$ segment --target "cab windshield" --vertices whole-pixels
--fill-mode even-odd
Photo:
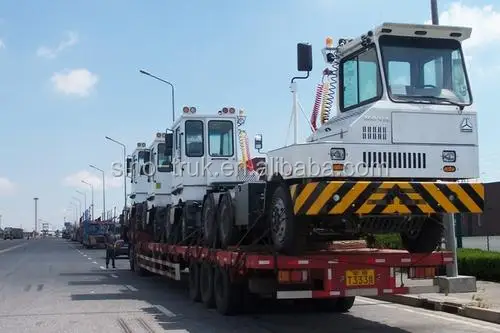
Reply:
[[[379,41],[383,65],[385,71],[389,97],[396,102],[404,102],[465,105],[471,105],[471,94],[460,44],[458,41],[452,40],[390,36],[385,35],[380,37]]]
[[[168,147],[168,150],[165,143],[159,143],[158,146],[158,156],[157,160],[158,166],[158,171],[161,172],[170,172],[171,170],[172,156],[172,147]]]

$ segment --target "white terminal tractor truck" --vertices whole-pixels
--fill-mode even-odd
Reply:
[[[179,279],[181,270],[189,266],[190,297],[227,314],[235,308],[243,289],[255,294],[271,294],[278,298],[315,298],[332,301],[331,306],[340,312],[350,309],[356,295],[380,295],[390,293],[412,293],[410,286],[396,286],[393,267],[407,267],[409,278],[422,277],[417,268],[444,265],[454,259],[449,252],[435,252],[441,242],[444,217],[449,214],[482,213],[484,205],[484,186],[468,180],[479,178],[477,118],[473,103],[461,42],[470,37],[471,29],[462,27],[386,23],[353,39],[339,39],[337,45],[329,37],[322,52],[327,65],[317,91],[310,124],[313,133],[302,143],[298,142],[297,79],[307,79],[312,69],[312,50],[309,44],[297,44],[298,70],[307,74],[292,79],[295,143],[266,152],[265,162],[258,166],[250,161],[241,128],[246,118],[233,107],[225,107],[212,113],[199,114],[195,107],[184,107],[181,115],[165,133],[158,133],[150,146],[140,142],[127,164],[132,184],[132,203],[125,229],[130,245],[130,267],[139,274],[156,273]],[[406,251],[388,251],[365,248],[349,251],[335,248],[346,241],[388,232],[399,233]],[[263,140],[260,134],[255,137],[255,148],[260,152]],[[241,144],[242,162],[238,157],[238,140]],[[425,269],[425,278],[434,276]],[[315,125],[319,114],[320,126]]]

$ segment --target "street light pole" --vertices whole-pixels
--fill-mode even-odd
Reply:
[[[78,206],[77,208],[76,203],[72,202],[70,202],[70,204],[74,209],[75,215],[79,214],[78,213]],[[79,222],[79,218],[75,219],[78,221],[76,222]]]
[[[431,0],[431,10],[432,24],[435,25],[439,25],[439,17],[438,13],[437,0]]]
[[[123,154],[124,162],[123,171],[124,191],[124,211],[126,210],[127,206],[127,188],[126,184],[127,180],[126,181],[127,175],[127,161],[126,148],[125,144],[122,143],[118,141],[107,136],[105,136],[106,139],[111,141],[123,147]]]
[[[101,172],[102,174],[102,183],[103,201],[103,221],[106,220],[106,201],[105,196],[106,198],[105,189],[106,186],[105,181],[105,171],[93,165],[88,165],[92,168]]]
[[[140,73],[153,78],[166,84],[170,86],[171,87],[171,91],[172,109],[172,123],[174,123],[175,119],[175,95],[174,86],[171,82],[167,81],[148,72],[143,70],[139,70]]]
[[[78,192],[79,194],[84,196],[84,214],[85,212],[87,209],[86,193],[78,190],[76,190],[77,194]],[[82,212],[80,210],[80,214],[79,219],[82,215]]]
[[[92,184],[87,182],[83,180],[82,179],[82,183],[89,185],[91,189],[91,201],[92,201],[91,205],[92,207],[91,220],[95,220],[94,211],[94,189]]]
[[[78,205],[79,209],[78,210],[81,215],[81,208],[82,204],[80,199],[75,197],[72,197],[73,200],[76,200],[79,206]]]
[[[38,210],[37,203],[39,199],[40,198],[36,197],[34,198],[35,208],[35,235],[37,234],[37,230],[38,214]]]

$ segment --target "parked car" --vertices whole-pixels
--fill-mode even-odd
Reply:
[[[120,239],[115,242],[115,255],[117,258],[121,256],[129,257],[129,245],[124,240]]]

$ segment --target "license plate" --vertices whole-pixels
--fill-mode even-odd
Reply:
[[[346,271],[346,286],[371,286],[375,285],[375,270],[371,269],[363,269],[359,270],[350,270]]]

